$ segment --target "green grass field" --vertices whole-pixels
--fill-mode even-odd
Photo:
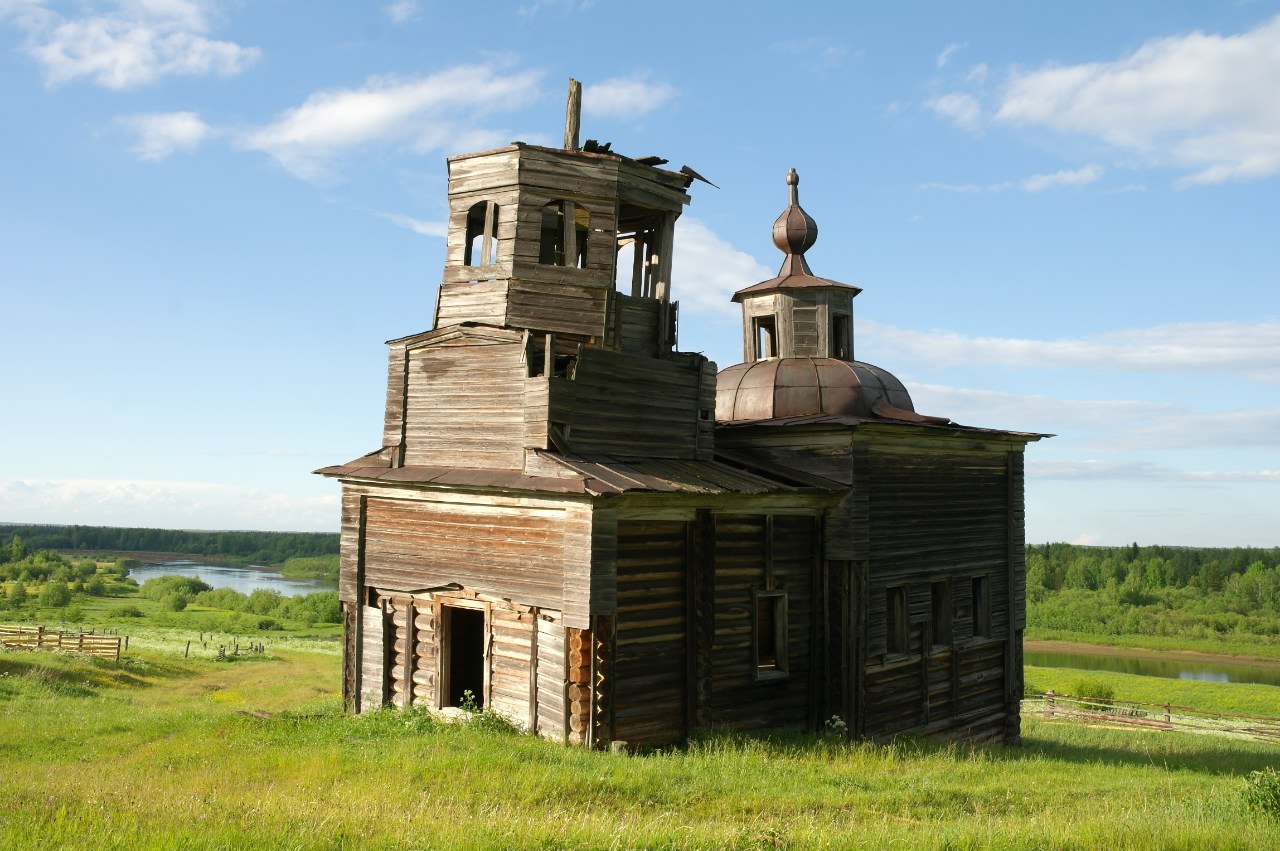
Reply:
[[[883,747],[798,736],[755,738],[714,735],[683,749],[627,756],[571,748],[478,725],[448,725],[416,712],[347,717],[338,710],[338,643],[326,638],[264,635],[268,653],[227,662],[182,656],[188,631],[148,626],[119,664],[59,653],[0,652],[0,847],[114,849],[659,848],[1247,848],[1275,847],[1280,822],[1244,810],[1242,776],[1280,762],[1276,746],[1185,734],[1106,729],[1025,719],[1023,748],[968,748],[905,740]],[[1189,683],[1188,705],[1274,714],[1274,688]],[[1088,672],[1112,682],[1118,695],[1141,700],[1150,688],[1167,695],[1175,681]],[[1054,676],[1070,682],[1074,672],[1032,668],[1027,677],[1048,687]]]

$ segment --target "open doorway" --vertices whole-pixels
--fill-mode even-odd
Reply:
[[[444,646],[444,706],[460,706],[464,704],[466,691],[471,693],[475,709],[485,709],[485,658],[484,654],[485,614],[484,610],[444,606],[442,612],[445,639]]]

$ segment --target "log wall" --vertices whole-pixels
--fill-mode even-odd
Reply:
[[[686,735],[688,596],[686,553],[688,533],[685,521],[620,521],[617,525],[617,621],[614,664],[614,738],[632,745],[656,745],[683,740]]]

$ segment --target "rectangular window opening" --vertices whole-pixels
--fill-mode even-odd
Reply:
[[[778,348],[776,326],[776,318],[772,315],[753,318],[753,325],[755,345],[755,360],[762,360],[778,357]]]
[[[934,645],[950,645],[952,638],[952,613],[950,587],[950,580],[940,580],[931,583],[931,624],[932,640]]]
[[[899,654],[908,652],[908,627],[906,597],[906,588],[902,586],[886,589],[886,619],[887,652]]]
[[[765,591],[757,590],[752,593],[754,598],[753,615],[753,638],[754,666],[757,679],[781,678],[788,675],[787,616],[787,594],[782,591]]]
[[[972,586],[973,636],[978,637],[989,637],[991,633],[991,614],[990,585],[989,576],[973,576]]]
[[[843,314],[833,314],[832,318],[831,341],[831,356],[836,359],[847,360],[852,360],[851,316]]]

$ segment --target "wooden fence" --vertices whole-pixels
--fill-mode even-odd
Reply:
[[[51,630],[43,626],[29,627],[0,626],[0,645],[12,649],[43,649],[82,653],[120,660],[122,638],[118,635],[105,635],[94,632]]]
[[[1051,690],[1041,697],[1027,698],[1022,703],[1024,713],[1034,712],[1049,720],[1076,721],[1229,736],[1259,740],[1280,745],[1280,718],[1211,712],[1166,703],[1158,704],[1124,700],[1109,700],[1056,693]]]

